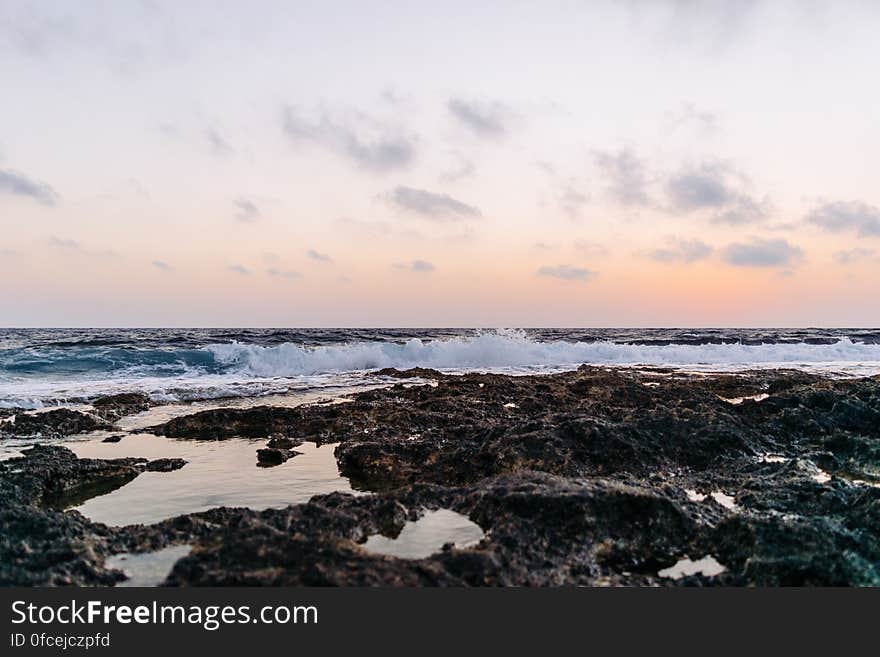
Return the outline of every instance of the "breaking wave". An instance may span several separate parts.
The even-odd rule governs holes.
[[[832,344],[783,343],[752,345],[734,343],[689,345],[642,345],[608,342],[537,341],[518,331],[499,331],[480,335],[438,340],[411,339],[403,343],[379,342],[355,342],[346,344],[308,347],[289,343],[272,346],[263,346],[234,343],[208,345],[205,349],[211,353],[217,365],[262,377],[307,375],[325,372],[347,372],[391,367],[402,369],[417,367],[458,370],[478,369],[566,368],[585,364],[673,366],[677,367],[704,366],[737,367],[771,365],[853,364],[880,363],[880,344],[863,344],[844,338]]]
[[[181,347],[172,334],[165,343],[154,339],[146,348],[134,343],[101,345],[91,339],[87,345],[15,344],[0,350],[0,409],[12,407],[38,408],[47,405],[87,401],[103,394],[128,391],[141,391],[160,401],[189,401],[231,397],[255,397],[305,391],[351,389],[388,382],[369,373],[378,369],[424,367],[452,372],[489,371],[509,373],[550,372],[576,368],[582,364],[622,366],[660,366],[697,370],[733,371],[751,368],[786,367],[853,376],[880,374],[880,343],[823,336],[824,342],[771,342],[763,343],[723,342],[647,344],[610,340],[542,339],[519,329],[402,339],[362,339],[360,335],[348,335],[349,339],[326,344],[227,342]]]

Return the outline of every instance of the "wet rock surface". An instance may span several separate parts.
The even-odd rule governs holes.
[[[25,451],[21,457],[0,461],[0,585],[111,585],[123,579],[122,572],[106,569],[103,564],[106,556],[140,543],[131,533],[91,522],[75,511],[63,511],[89,498],[109,492],[128,483],[146,470],[163,469],[166,461],[182,461],[178,459],[147,460],[132,458],[107,460],[78,458],[68,448],[52,445],[38,445]]]
[[[135,414],[147,410],[156,404],[145,395],[140,393],[121,393],[113,395],[101,397],[94,401],[92,405],[98,415],[108,420],[115,421],[125,416]]]
[[[0,424],[0,439],[4,436],[37,436],[45,438],[59,438],[71,435],[112,428],[110,423],[94,414],[63,408],[34,413],[20,412],[16,413],[11,421]]]
[[[146,471],[153,472],[169,472],[177,470],[183,467],[187,464],[187,461],[181,458],[162,458],[149,461],[146,466]]]
[[[192,544],[192,552],[176,564],[166,583],[172,585],[734,585],[880,585],[880,378],[838,380],[783,370],[707,376],[666,371],[581,367],[578,371],[549,376],[447,375],[431,371],[381,373],[389,377],[433,379],[434,385],[396,385],[359,394],[342,404],[209,410],[173,419],[152,431],[176,439],[267,438],[263,453],[274,458],[302,442],[333,443],[341,472],[370,495],[331,494],[314,497],[309,503],[264,511],[223,508],[144,526],[107,529],[73,512],[60,513],[52,500],[98,484],[123,481],[150,466],[133,459],[92,462],[42,448],[0,465],[0,579],[9,584],[108,584],[122,576],[103,567],[103,558],[118,551],[150,551],[172,544]],[[361,545],[375,533],[392,538],[427,509],[451,509],[469,517],[486,532],[481,543],[465,549],[447,546],[426,559],[405,559],[369,553]],[[691,574],[675,579],[658,574],[687,556],[695,561],[710,556],[724,568],[717,575]],[[58,545],[49,561],[44,550]]]
[[[269,447],[257,450],[257,455],[258,465],[264,467],[269,467],[282,464],[291,458],[301,453],[290,449],[285,449],[274,447]]]

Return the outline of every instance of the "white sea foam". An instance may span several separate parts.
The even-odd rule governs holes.
[[[844,338],[832,344],[782,343],[762,344],[640,345],[606,342],[541,341],[530,338],[523,331],[501,330],[482,334],[434,340],[411,339],[405,342],[365,341],[316,346],[287,343],[271,346],[237,343],[210,344],[200,350],[188,349],[186,362],[172,360],[129,365],[111,372],[105,367],[73,375],[17,376],[0,372],[0,407],[32,408],[86,400],[113,392],[141,391],[157,400],[170,402],[229,397],[250,397],[317,388],[351,388],[377,384],[376,377],[364,376],[368,371],[388,367],[398,368],[427,367],[455,373],[469,371],[491,371],[515,374],[569,370],[585,364],[620,366],[646,365],[675,367],[693,371],[735,371],[749,368],[784,367],[857,376],[880,374],[880,344],[864,344]]]
[[[856,343],[846,337],[833,344],[764,344],[640,345],[599,342],[536,341],[517,331],[499,331],[475,336],[438,340],[411,339],[403,344],[384,342],[356,342],[339,345],[308,347],[289,343],[273,346],[263,346],[233,343],[206,346],[217,362],[256,376],[289,376],[331,372],[368,370],[389,367],[401,368],[420,367],[457,370],[525,369],[538,368],[568,369],[583,364],[674,366],[699,369],[738,369],[755,366],[778,366],[866,373],[880,372],[880,345]]]

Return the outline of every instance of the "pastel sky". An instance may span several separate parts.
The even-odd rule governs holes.
[[[880,40],[880,4],[871,1],[677,2],[65,2],[0,0],[0,326],[880,326]]]

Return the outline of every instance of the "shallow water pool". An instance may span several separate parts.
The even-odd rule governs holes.
[[[93,521],[110,525],[149,524],[180,515],[203,511],[220,506],[247,507],[255,509],[277,508],[308,501],[312,496],[337,491],[352,492],[349,480],[339,474],[332,444],[319,447],[307,442],[295,449],[302,453],[278,466],[267,468],[257,467],[256,450],[263,447],[266,441],[262,439],[231,439],[220,441],[177,440],[146,434],[130,434],[117,443],[104,443],[98,438],[65,443],[81,458],[103,458],[137,457],[151,459],[174,457],[188,460],[187,466],[172,472],[145,472],[129,483],[109,493],[92,498],[75,508]]]

